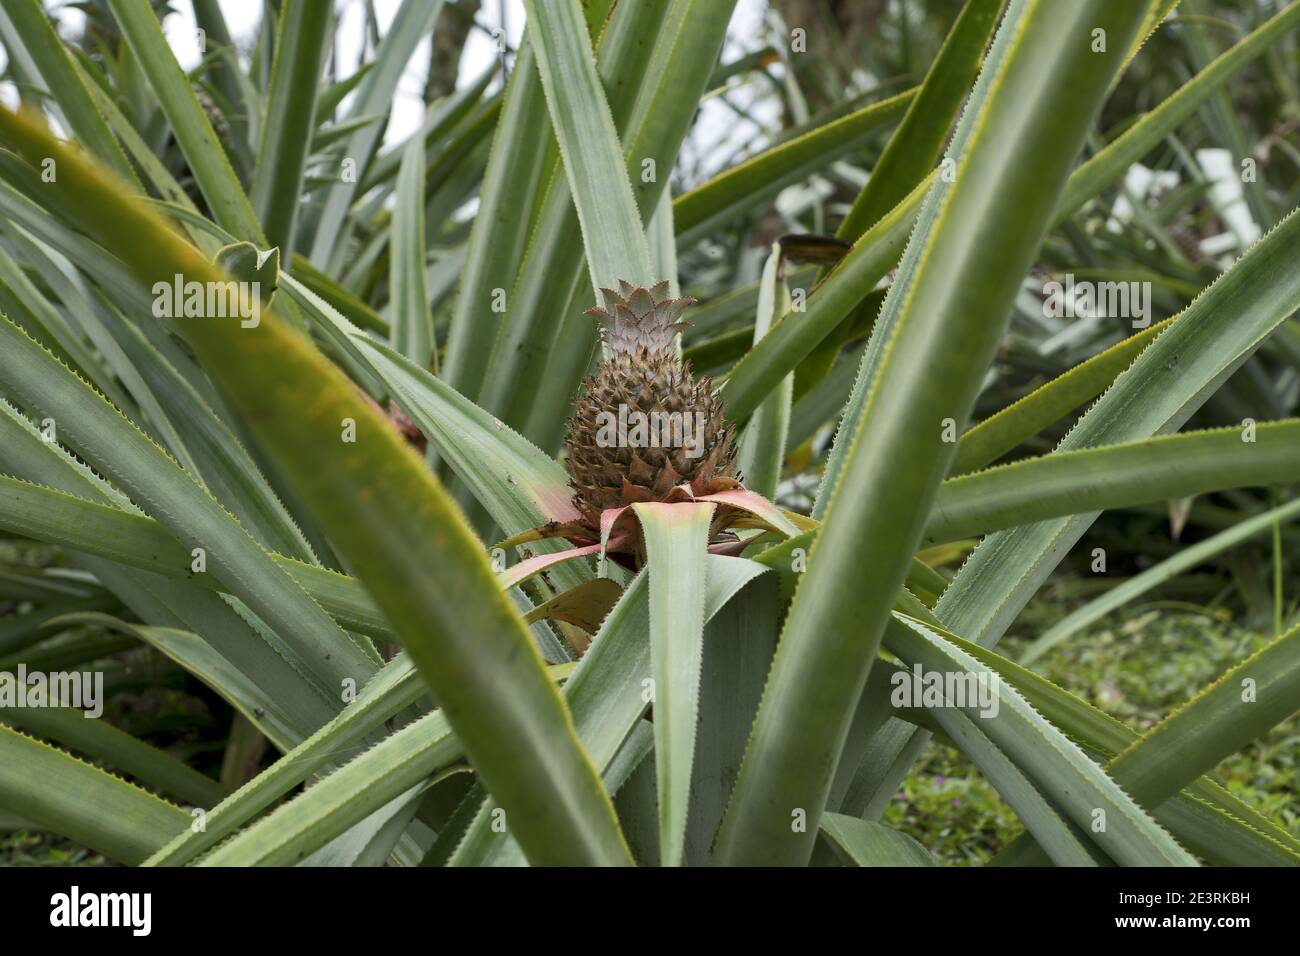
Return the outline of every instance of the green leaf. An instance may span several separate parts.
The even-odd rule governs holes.
[[[1300,285],[1287,257],[1300,229],[1300,218],[1293,214],[1267,234],[1159,334],[1076,425],[1057,450],[1067,450],[1137,440],[1176,430],[1300,303]],[[1096,516],[1090,513],[1000,531],[986,538],[966,562],[935,609],[947,627],[984,646],[994,646],[1014,618]],[[914,755],[925,737],[911,734],[890,741],[874,740],[870,749],[883,748],[873,759],[891,769],[879,786],[888,793],[910,764],[899,756],[904,747]]]
[[[692,766],[695,757],[703,647],[708,534],[714,508],[712,504],[637,503],[633,506],[645,537],[650,578],[650,638],[655,710],[654,730],[659,806],[661,866],[677,866],[683,863]]]
[[[91,570],[95,577],[150,621],[203,634],[209,645],[236,665],[284,711],[290,731],[284,739],[298,740],[334,715],[337,698],[323,699],[306,677],[305,667],[295,661],[288,647],[279,641],[238,602],[225,600],[193,584],[134,571],[107,560],[72,557],[72,562]],[[14,474],[131,514],[138,514],[123,495],[54,443],[48,441],[6,402],[0,400],[0,432],[5,450],[5,468]],[[64,517],[70,527],[79,517],[75,513]]]
[[[93,97],[93,83],[82,76],[40,0],[15,0],[0,11],[0,29],[10,58],[25,57],[31,69],[39,74],[60,114],[78,140],[98,158],[130,183],[139,184],[123,152]]]
[[[137,787],[0,724],[0,806],[45,829],[51,830],[128,865],[137,865],[172,835],[189,826],[190,814]]]
[[[1012,7],[1000,31],[1010,36],[1004,52],[990,54],[983,73],[997,78],[986,98],[972,94],[978,108],[966,112],[970,133],[954,140],[955,182],[935,184],[936,213],[923,215],[912,243],[920,262],[896,291],[903,301],[860,414],[847,425],[853,434],[805,574],[790,610],[733,799],[719,836],[717,858],[724,863],[801,863],[808,858],[848,726],[935,493],[955,450],[940,439],[944,418],[965,421],[1002,332],[1006,315],[1043,236],[1060,189],[1119,62],[1118,53],[1093,53],[1088,40],[1093,29],[1103,28],[1121,50],[1143,11],[1088,1],[1068,7]],[[808,833],[791,833],[789,813],[796,807],[808,813]],[[874,568],[864,583],[857,569]]]
[[[292,277],[339,312],[347,315],[358,327],[377,332],[385,339],[389,338],[390,328],[387,320],[367,304],[331,278],[313,267],[309,261],[299,254],[295,254],[292,265]]]
[[[787,444],[787,455],[793,455],[798,447],[811,438],[828,422],[836,421],[845,406],[852,391],[857,369],[865,349],[865,343],[857,346],[840,356],[828,373],[796,400],[792,409]]]
[[[424,143],[416,136],[405,148],[398,177],[390,243],[391,249],[389,273],[390,294],[393,322],[391,343],[395,349],[419,367],[431,367],[435,374],[437,369],[434,341],[433,319],[426,282],[424,159]]]
[[[303,860],[300,865],[306,867],[383,867],[392,855],[400,862],[402,858],[401,842],[435,787],[459,776],[470,777],[469,769],[462,766],[452,766],[415,785],[338,836]]]
[[[668,190],[661,192],[652,216],[647,224],[647,238],[652,266],[652,274],[669,278],[670,285],[669,294],[675,297],[680,296],[680,287],[677,280],[679,269],[675,237],[673,229],[671,196]]]
[[[398,173],[406,148],[416,141],[423,143],[426,153],[426,189],[437,184],[438,161],[447,159],[467,142],[478,142],[477,128],[481,126],[483,137],[492,128],[500,111],[490,104],[479,104],[484,92],[499,71],[495,65],[483,72],[477,80],[431,105],[422,124],[407,140],[392,147],[373,162],[361,187],[362,192],[393,179]]]
[[[856,866],[936,866],[935,861],[928,851],[912,838],[896,830],[876,823],[827,812],[821,819],[820,826],[823,833],[846,862]]]
[[[1148,344],[1172,322],[1170,318],[1123,340],[1084,361],[976,425],[961,436],[950,475],[957,476],[983,468],[1105,390]]]
[[[324,127],[317,130],[311,140],[312,151],[318,154],[326,152],[331,145],[343,139],[356,131],[368,126],[383,123],[387,118],[386,114],[380,113],[375,115],[358,117]]]
[[[213,258],[217,267],[239,282],[251,284],[256,283],[260,302],[268,306],[272,303],[278,286],[280,271],[280,249],[273,248],[263,251],[248,242],[237,242],[222,247]]]
[[[960,710],[944,706],[926,710],[955,746],[963,752],[989,781],[1047,852],[1051,862],[1059,866],[1094,866],[1098,863],[1079,830],[1060,814],[1008,755],[984,733],[972,718]],[[902,671],[905,679],[911,676]]]
[[[245,89],[252,83],[244,76],[234,55],[235,49],[233,40],[218,0],[192,0],[192,6],[197,26],[204,31],[207,45],[211,51],[205,59],[204,67],[208,72],[215,90],[230,104],[239,102]],[[233,128],[244,134],[250,118],[235,116],[230,118]],[[264,53],[269,35],[259,36],[259,46]]]
[[[1066,616],[1037,638],[1020,657],[1025,664],[1032,663],[1085,627],[1180,574],[1203,563],[1242,542],[1271,531],[1276,524],[1289,520],[1300,513],[1300,500],[1295,500],[1244,520],[1237,525],[1190,546],[1119,584]]]
[[[250,675],[237,668],[195,633],[171,628],[139,625],[96,612],[80,612],[65,615],[62,619],[63,624],[83,623],[124,634],[151,646],[206,684],[229,703],[281,750],[288,750],[304,737],[280,699],[270,695],[257,684]]]
[[[1300,419],[1256,425],[1249,441],[1245,429],[1234,427],[1158,437],[1135,442],[1069,451],[1033,458],[948,480],[941,487],[927,523],[925,543],[939,543],[1061,516],[1184,497],[1237,487],[1255,487],[1300,481]]]
[[[1300,709],[1300,627],[1296,627],[1234,667],[1107,763],[1106,772],[1144,805],[1155,807]]]
[[[603,287],[616,288],[620,279],[648,287],[654,280],[644,230],[628,178],[618,135],[596,71],[593,49],[578,0],[553,0],[543,3],[525,0],[532,44],[581,227],[593,292]]]
[[[435,711],[399,730],[348,764],[321,780],[303,794],[242,831],[196,862],[201,866],[286,866],[295,864],[429,776],[459,759],[462,752],[441,711]]]
[[[542,88],[537,74],[533,50],[527,32],[506,85],[503,104],[480,193],[480,205],[470,234],[466,262],[450,323],[443,376],[451,386],[470,398],[478,396],[500,321],[500,304],[493,300],[511,290],[528,241],[534,206],[538,204],[548,157],[547,143],[553,143]]]
[[[377,114],[387,114],[394,99],[399,81],[417,45],[428,38],[444,0],[405,0],[398,9],[365,75],[361,80],[344,121]],[[356,129],[344,143],[342,150],[343,162],[350,162],[352,175],[342,176],[324,192],[324,205],[317,224],[309,259],[318,267],[331,274],[338,274],[338,266],[344,261],[348,246],[345,221],[380,140],[382,128],[372,124]]]
[[[741,438],[738,465],[739,472],[744,475],[747,488],[769,499],[775,498],[782,471],[794,384],[793,374],[787,374],[767,398],[755,411]],[[771,331],[776,321],[788,312],[790,305],[789,290],[781,276],[782,250],[777,242],[765,265],[761,279],[762,289],[758,304],[753,335],[755,346]]]
[[[116,410],[11,323],[0,320],[0,384],[7,396],[55,422],[59,439],[155,515],[202,567],[191,567],[197,573],[212,573],[229,592],[239,597],[289,645],[322,699],[336,701],[344,679],[364,679],[376,670],[375,661],[326,615],[207,492]]]
[[[77,597],[59,596],[52,599],[50,595],[35,590],[26,594],[19,593],[24,599],[43,599],[41,604],[24,613],[8,614],[0,623],[0,656],[11,657],[49,636],[48,626],[51,621],[68,612],[88,610],[112,610],[120,603],[113,596],[105,592]],[[6,588],[6,599],[13,592]]]
[[[705,630],[696,757],[692,769],[691,794],[686,845],[686,865],[699,866],[708,864],[712,843],[724,813],[776,647],[782,610],[777,575],[767,574],[751,579],[737,596],[711,615]],[[728,559],[712,557],[709,564],[711,572]]]
[[[1060,226],[1085,202],[1125,174],[1132,164],[1164,140],[1168,133],[1191,114],[1202,100],[1268,47],[1269,43],[1300,14],[1293,5],[1284,10],[1240,44],[1232,49],[1189,83],[1071,174],[1053,217],[1053,226]],[[1044,395],[1000,420],[976,441],[973,428],[971,451],[958,458],[953,474],[985,465],[1015,445],[1003,447],[1013,436],[1028,437],[1027,427],[1050,415],[1045,425],[1071,410],[1064,404],[1091,387],[1104,387],[1106,375],[1130,354],[1129,350],[1146,344],[1130,340],[1095,358],[1096,365],[1080,366],[1078,375],[1044,387]],[[863,357],[864,365],[843,420],[850,423],[858,418],[902,298],[895,292],[888,297],[876,330]],[[828,461],[812,516],[822,518],[841,469],[851,436],[842,424]],[[905,257],[893,287],[906,287],[920,251],[917,255]],[[928,198],[921,220],[926,227],[938,209],[938,196]],[[972,112],[969,104],[953,141],[954,146],[964,140]],[[987,66],[975,92],[980,96],[987,72]],[[1159,334],[1153,326],[1142,334],[1152,337]],[[1149,16],[1144,29],[1159,23]],[[1135,43],[1141,42],[1142,34],[1134,36]],[[1095,391],[1079,400],[1085,402]]]
[[[1124,175],[1125,171],[1165,138],[1225,83],[1262,54],[1287,31],[1300,24],[1300,6],[1289,4],[1179,87],[1174,93],[1085,163],[1073,174],[1056,211],[1056,223],[1065,220],[1110,183]]]
[[[281,6],[276,35],[275,54],[266,106],[259,137],[259,148],[252,188],[252,203],[270,244],[279,248],[285,261],[292,257],[305,169],[317,119],[318,97],[316,91],[327,51],[332,43],[332,4],[287,4]]]
[[[653,672],[650,645],[649,575],[643,571],[629,583],[618,603],[604,621],[589,650],[579,662],[564,689],[580,737],[598,767],[608,776],[615,771],[616,758],[646,711],[645,682]],[[451,860],[451,865],[508,865],[525,863],[515,841],[506,833],[495,832],[492,824],[493,801],[485,802]],[[709,621],[766,568],[755,561],[706,554],[705,621]]]
[[[219,590],[222,584],[209,575],[195,576],[191,570],[192,556],[161,524],[146,516],[107,506],[0,474],[0,528],[156,574],[190,581],[197,587]],[[309,595],[346,628],[390,640],[396,638],[359,580],[273,552],[270,558],[296,580]]]
[[[89,712],[73,707],[0,707],[0,719],[31,734],[51,739],[63,746],[83,753],[137,779],[143,784],[160,789],[176,798],[202,807],[219,801],[226,793],[218,782],[194,770],[167,753],[141,741],[103,720],[95,719]]]
[[[0,596],[10,600],[29,601],[36,605],[69,598],[84,598],[106,593],[94,580],[92,575],[74,568],[37,569],[11,565],[0,565]]]
[[[434,376],[357,329],[331,307],[290,278],[285,287],[316,327],[390,390],[432,444],[485,507],[499,527],[511,536],[549,521],[565,521],[577,518],[564,469],[523,437]]]
[[[85,341],[83,336],[65,317],[63,309],[56,309],[10,255],[0,249],[0,303],[10,320],[19,325],[69,366],[83,375],[91,375],[102,370],[102,363]],[[129,405],[129,400],[114,383],[109,393],[124,405]],[[22,245],[27,238],[25,233],[15,230],[15,244]],[[34,245],[28,240],[27,247]]]
[[[109,5],[126,41],[155,93],[215,220],[238,238],[252,242],[260,248],[266,248],[268,243],[250,203],[211,124],[199,103],[188,79],[177,63],[148,0],[109,0]]]
[[[918,91],[913,89],[864,107],[850,114],[804,132],[728,169],[674,200],[674,219],[680,249],[687,249],[692,243],[745,209],[768,200],[787,186],[802,179],[836,159],[860,147],[874,133],[902,119]]]
[[[958,15],[917,94],[910,102],[906,113],[872,170],[867,184],[856,198],[837,231],[839,238],[855,241],[870,227],[896,207],[923,178],[923,172],[932,168],[940,155],[952,124],[977,74],[983,54],[995,27],[1003,0],[968,0]]]
[[[134,649],[138,646],[134,638],[105,635],[88,635],[78,631],[65,631],[43,639],[39,644],[15,655],[0,659],[0,671],[15,673],[24,666],[29,672],[40,671],[51,672],[83,668],[94,663],[106,660],[116,654]]]
[[[424,694],[425,688],[409,658],[403,655],[391,662],[364,687],[355,701],[335,718],[237,791],[210,809],[205,818],[205,830],[187,831],[179,835],[145,862],[149,866],[174,866],[187,864],[226,838],[301,783],[323,771],[363,737],[412,704]]]
[[[909,236],[927,190],[937,177],[932,173],[896,207],[862,236],[847,255],[808,299],[807,311],[786,316],[744,356],[727,377],[721,390],[730,418],[743,423],[785,376],[839,325],[895,264]]]
[[[920,666],[925,673],[960,673],[969,687],[971,674],[995,689],[996,708],[981,709],[982,700],[945,698],[942,707],[955,707],[975,722],[989,738],[1075,826],[1120,865],[1138,866],[1169,865],[1196,866],[1195,862],[1130,796],[1078,747],[1051,725],[1014,689],[1002,684],[980,662],[921,622],[899,615],[886,637],[888,648],[910,668]],[[1093,826],[1097,810],[1105,811],[1105,828]]]
[[[306,537],[239,439],[211,407],[207,397],[197,390],[194,376],[181,371],[135,326],[110,305],[100,314],[108,331],[143,382],[147,385],[178,443],[169,447],[266,550],[277,551],[300,560],[319,563]],[[165,336],[158,336],[166,346]]]
[[[317,105],[318,114],[322,121],[331,118],[344,99],[355,90],[358,86],[375,67],[378,61],[372,60],[368,62],[359,64],[354,72],[344,79],[322,86],[318,92]]]
[[[481,395],[483,403],[548,451],[558,446],[576,388],[597,351],[597,325],[582,311],[594,301],[581,280],[581,257],[572,205],[562,177],[552,181],[530,241],[530,248],[511,298],[513,306],[489,368],[492,387]],[[734,0],[657,0],[653,3],[622,5],[602,36],[598,51],[600,73],[624,147],[622,153],[641,216],[649,219],[669,181],[664,171],[672,168],[726,34]]]
[[[1300,842],[1207,777],[1201,777],[1175,798],[1154,809],[1152,815],[1189,849],[1216,865],[1300,865]],[[1009,683],[1043,716],[1099,759],[1108,760],[1140,738],[1138,734],[1122,723],[1029,670],[989,650],[946,633],[943,637],[996,672]]]
[[[1279,324],[1300,306],[1300,278],[1288,263],[1300,230],[1300,216],[1292,214],[1263,238],[1212,284],[1157,337],[1087,412],[1057,448],[1062,451],[1133,441],[1176,430]],[[1088,513],[999,532],[985,539],[964,566],[939,605],[940,616],[950,628],[986,646],[992,646],[1045,577],[1096,516]]]

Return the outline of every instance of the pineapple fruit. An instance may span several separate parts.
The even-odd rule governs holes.
[[[605,308],[587,310],[600,320],[610,355],[584,382],[566,438],[567,463],[576,506],[588,522],[598,523],[601,511],[643,501],[670,501],[679,487],[687,484],[695,496],[737,486],[734,426],[725,420],[722,402],[714,395],[709,378],[694,379],[689,365],[678,358],[672,339],[687,324],[679,320],[693,298],[669,299],[667,281],[646,289],[622,281],[620,292],[604,289]]]
[[[574,502],[586,530],[598,532],[602,512],[644,501],[675,501],[742,487],[736,471],[737,451],[733,424],[725,419],[723,406],[707,377],[695,378],[689,366],[677,356],[674,335],[688,324],[680,320],[693,298],[670,298],[667,280],[647,289],[622,281],[619,290],[602,289],[605,306],[587,311],[599,320],[609,356],[584,382],[569,423],[565,446]]]

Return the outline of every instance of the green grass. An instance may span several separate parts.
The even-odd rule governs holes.
[[[26,830],[0,834],[0,866],[46,866],[59,867],[82,866],[106,866],[107,862],[102,855],[86,850],[62,838],[46,833],[33,833]]]

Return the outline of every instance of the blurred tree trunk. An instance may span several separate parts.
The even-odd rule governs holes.
[[[459,0],[459,2],[445,4],[436,19],[432,34],[432,54],[424,92],[424,100],[427,104],[454,91],[458,75],[461,57],[466,41],[480,7],[481,0]]]
[[[828,47],[841,41],[849,53],[860,48],[867,36],[876,31],[878,22],[886,12],[889,0],[779,0],[779,8],[790,29],[800,25],[808,31],[809,52],[832,52]]]
[[[879,31],[879,22],[888,12],[889,0],[776,0],[776,6],[790,31],[800,27],[805,31],[808,54],[811,60],[801,72],[805,96],[814,112],[838,101],[853,69],[868,69],[867,40]]]

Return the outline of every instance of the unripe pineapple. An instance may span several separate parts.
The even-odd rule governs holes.
[[[683,496],[680,486],[689,484],[692,495],[700,495],[740,487],[735,472],[736,449],[733,426],[725,420],[723,407],[707,377],[694,380],[689,365],[677,358],[673,336],[687,324],[680,319],[693,298],[669,299],[667,280],[648,289],[621,282],[619,291],[602,289],[605,307],[587,310],[602,322],[602,334],[611,354],[584,383],[567,431],[566,450],[574,503],[588,526],[598,527],[601,511],[643,501],[668,501]]]

